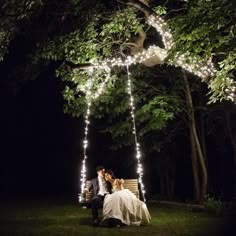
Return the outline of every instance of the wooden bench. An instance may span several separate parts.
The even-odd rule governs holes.
[[[128,189],[133,193],[134,193],[137,198],[140,198],[139,189],[138,180],[136,179],[124,179],[124,189]],[[81,199],[80,203],[83,205],[90,205],[92,198],[93,194],[92,190],[91,192],[86,192],[82,193]],[[89,180],[87,180],[86,183],[86,187],[87,189],[91,181]]]

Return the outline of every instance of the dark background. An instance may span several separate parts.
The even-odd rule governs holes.
[[[12,93],[12,88],[5,86],[1,96],[1,114],[0,118],[1,130],[1,150],[0,183],[1,195],[10,196],[15,195],[19,196],[32,195],[53,195],[57,194],[75,196],[79,190],[79,171],[83,152],[84,122],[83,118],[73,118],[63,113],[63,97],[62,92],[64,84],[59,79],[55,77],[55,67],[52,65],[35,80],[29,81],[19,89],[16,94]],[[109,149],[112,143],[111,136],[104,134],[100,134],[97,122],[91,119],[89,134],[89,142],[87,168],[88,172],[87,178],[92,178],[96,176],[96,166],[101,164],[115,172],[118,177],[131,178],[135,176],[136,167],[133,147],[121,151],[113,152]],[[1,70],[10,62],[6,61],[5,65],[2,65]]]
[[[63,113],[63,101],[62,90],[64,85],[59,79],[55,77],[55,67],[51,66],[36,79],[28,82],[15,94],[6,89],[1,94],[1,114],[0,118],[1,130],[1,151],[0,182],[1,196],[50,195],[68,195],[72,198],[76,197],[79,190],[79,172],[83,150],[82,149],[82,143],[84,135],[84,123],[83,118],[73,118]],[[134,147],[125,148],[119,151],[113,152],[109,149],[112,144],[111,136],[99,133],[99,122],[92,119],[89,134],[89,139],[88,158],[87,165],[88,173],[87,177],[91,178],[96,176],[95,166],[101,164],[107,168],[113,170],[117,177],[130,178],[135,178],[136,165],[134,153]],[[226,199],[232,198],[232,167],[231,150],[226,151],[213,140],[208,140],[208,148],[211,152],[209,156],[209,180],[214,191]],[[178,148],[175,153],[177,166],[176,177],[176,198],[182,201],[187,200],[192,198],[192,194],[193,184],[191,176],[191,162],[189,154],[189,148],[185,138],[178,140]],[[159,193],[160,189],[159,182],[159,178],[156,161],[159,154],[151,155],[146,156],[144,152],[144,180],[147,191],[149,195],[154,195]],[[227,145],[223,143],[222,146]]]

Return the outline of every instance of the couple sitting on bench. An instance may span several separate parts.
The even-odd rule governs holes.
[[[128,189],[124,189],[124,180],[115,178],[114,174],[111,170],[107,170],[102,166],[97,166],[97,177],[91,180],[87,189],[87,193],[93,191],[93,194],[91,202],[92,213],[93,221],[93,225],[110,226],[119,227],[122,225],[133,225],[138,226],[149,223],[151,218],[145,203],[138,199],[135,194]],[[98,212],[98,208],[103,207],[102,215],[102,219],[99,223]]]

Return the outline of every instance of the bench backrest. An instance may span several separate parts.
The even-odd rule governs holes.
[[[124,187],[125,189],[129,189],[132,193],[134,193],[137,198],[140,198],[139,194],[138,181],[137,179],[124,179]],[[81,203],[87,204],[91,202],[93,194],[92,190],[91,192],[86,192],[82,194],[82,199]],[[89,180],[87,180],[86,183],[86,187],[87,189],[91,181]]]
[[[140,198],[139,193],[138,180],[136,179],[124,179],[124,187],[125,189],[129,189],[131,192],[135,194],[138,199]]]

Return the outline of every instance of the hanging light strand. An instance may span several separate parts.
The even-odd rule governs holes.
[[[80,202],[84,201],[84,197],[83,194],[85,190],[86,186],[86,163],[87,155],[88,139],[88,135],[90,120],[89,122],[91,103],[91,98],[92,92],[91,92],[93,84],[93,79],[91,79],[93,71],[92,68],[89,72],[90,77],[87,82],[85,86],[87,90],[86,94],[86,98],[87,108],[85,116],[85,127],[84,131],[83,148],[83,155],[82,166],[80,174],[81,178],[80,176],[81,187],[80,189],[79,200]]]
[[[88,135],[90,120],[89,122],[90,115],[90,111],[92,100],[94,100],[98,98],[104,91],[105,90],[105,86],[108,82],[111,77],[110,74],[111,71],[109,67],[105,67],[107,68],[104,68],[106,72],[106,76],[105,78],[98,87],[97,91],[93,94],[92,92],[92,88],[94,84],[95,76],[93,76],[93,72],[94,68],[90,68],[88,72],[89,76],[90,77],[85,85],[86,96],[86,100],[87,108],[85,116],[85,127],[84,131],[83,148],[83,155],[82,166],[80,174],[80,179],[81,185],[79,197],[79,201],[81,202],[85,199],[83,199],[83,194],[86,188],[86,172],[87,174],[86,167],[87,154],[88,142]]]
[[[106,67],[105,69],[106,73],[105,78],[98,87],[97,91],[95,93],[92,97],[92,99],[96,99],[104,92],[106,85],[109,81],[111,77],[111,69],[110,67]]]
[[[130,112],[133,124],[133,133],[135,140],[136,155],[137,161],[137,170],[138,178],[144,202],[146,201],[145,196],[145,190],[143,182],[143,167],[141,161],[141,156],[140,145],[138,141],[136,127],[135,116],[135,112],[134,99],[132,93],[132,88],[130,74],[129,70],[129,66],[127,64],[127,79],[128,77],[127,84],[127,91],[129,95],[130,99]]]

